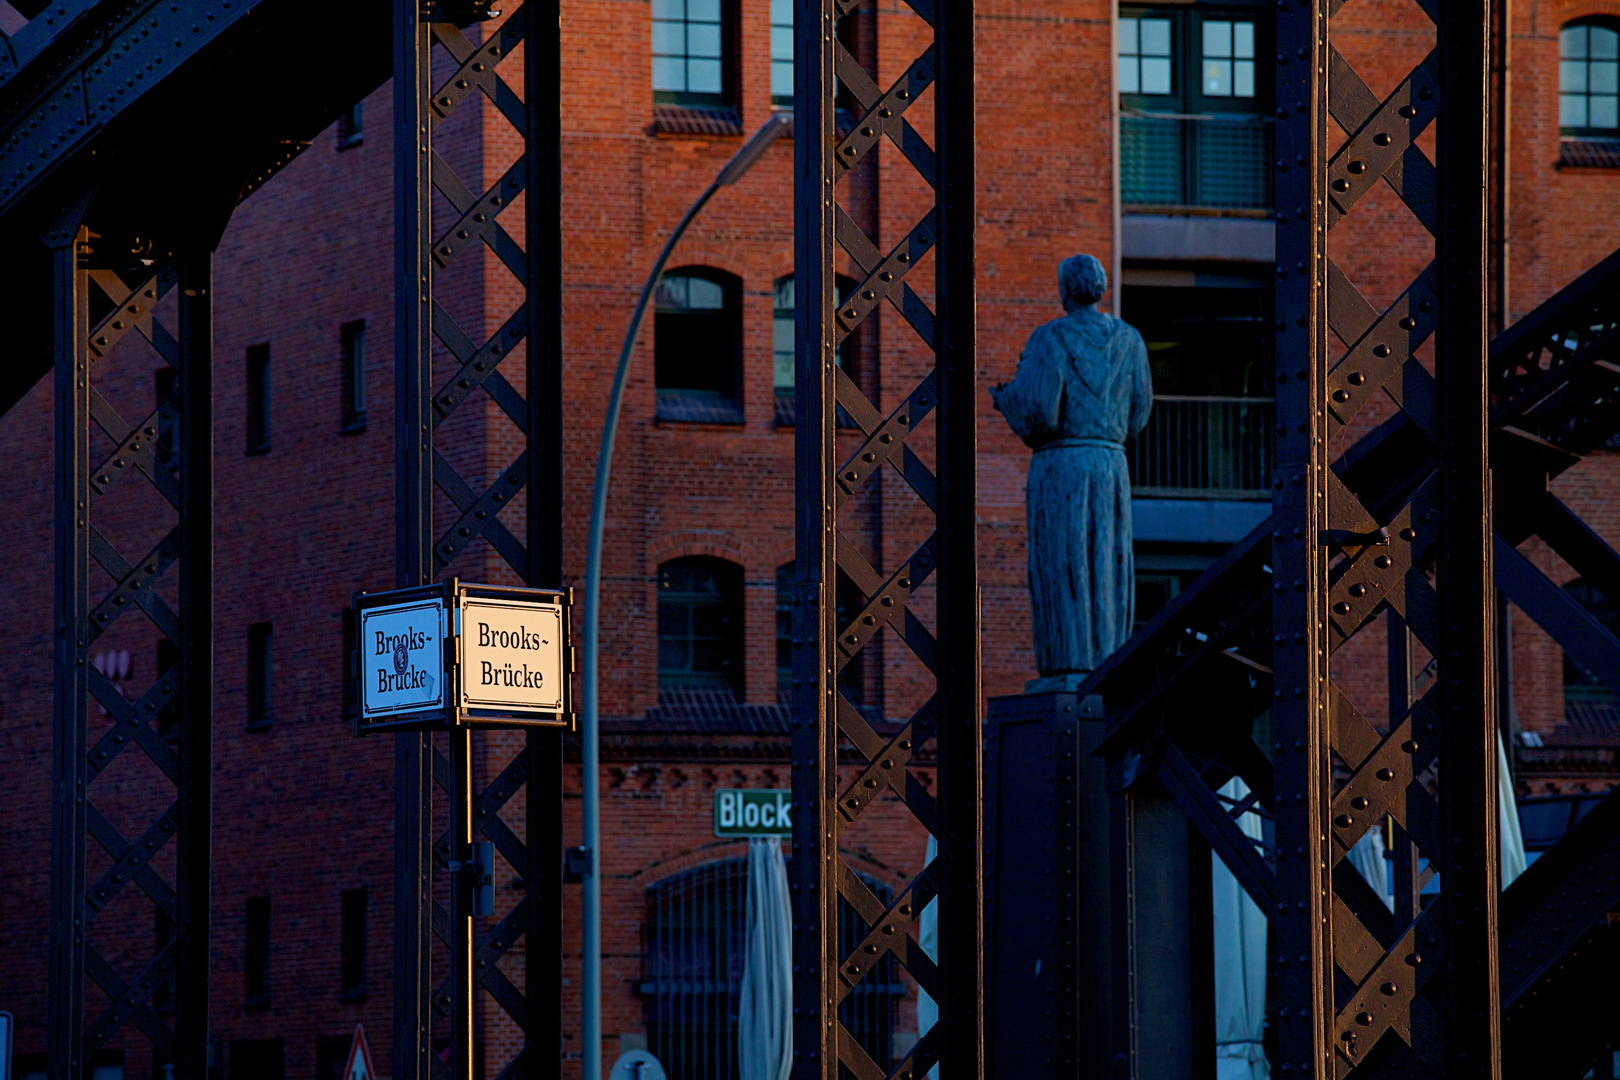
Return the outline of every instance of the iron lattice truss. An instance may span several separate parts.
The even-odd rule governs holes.
[[[1477,246],[1479,145],[1457,141],[1479,119],[1482,11],[1421,5],[1440,25],[1440,44],[1381,102],[1302,7],[1279,15],[1278,463],[1273,514],[1160,613],[1082,689],[1102,692],[1113,727],[1105,744],[1114,785],[1127,792],[1149,776],[1162,786],[1271,921],[1277,944],[1277,1053],[1283,1076],[1489,1072],[1499,1008],[1510,1021],[1542,995],[1569,1005],[1587,992],[1556,983],[1569,957],[1590,943],[1618,896],[1604,839],[1588,829],[1567,858],[1538,863],[1504,899],[1502,996],[1497,1000],[1494,756],[1491,596],[1485,589],[1447,610],[1447,591],[1469,580],[1469,566],[1454,566],[1460,529],[1445,498],[1446,480],[1477,490],[1474,520],[1487,520],[1494,495],[1496,534],[1462,542],[1499,590],[1581,662],[1612,679],[1620,670],[1620,642],[1515,548],[1535,534],[1608,596],[1620,596],[1620,558],[1547,489],[1551,479],[1620,431],[1620,255],[1612,256],[1500,337],[1489,352],[1491,474],[1478,466],[1487,430],[1467,435],[1471,342],[1481,329],[1483,244]],[[1326,235],[1383,179],[1437,243],[1437,255],[1384,312],[1370,304],[1309,233],[1313,222]],[[1380,622],[1387,637],[1389,703],[1354,702],[1331,678],[1330,656]],[[1394,910],[1389,909],[1346,856],[1387,818],[1394,841]],[[1328,464],[1326,443],[1355,420],[1380,390],[1400,408]],[[1310,154],[1313,97],[1349,137],[1324,161]],[[1594,1033],[1574,1027],[1556,1041],[1574,1074],[1585,1068]],[[1450,107],[1454,138],[1438,133],[1439,169],[1414,143]],[[1577,913],[1554,912],[1572,882],[1597,892]],[[1570,1026],[1589,1011],[1541,1008],[1536,1022]],[[1330,366],[1325,360],[1323,323],[1348,347]],[[1438,380],[1417,354],[1435,336]],[[1440,64],[1447,42],[1464,51],[1447,77]],[[1456,297],[1448,317],[1444,304],[1447,255]],[[1439,873],[1440,896],[1425,904],[1424,886]],[[1250,794],[1217,794],[1235,776]],[[1264,819],[1264,829],[1239,827],[1248,814]]]
[[[209,411],[209,259],[197,255],[130,272],[92,267],[88,231],[71,229],[70,242],[56,249],[57,547],[57,666],[50,995],[51,1064],[56,1076],[76,1076],[131,1023],[176,1068],[199,1069],[206,1056],[210,720],[211,422]],[[155,353],[167,388],[149,413],[130,423],[104,386],[146,376]],[[154,629],[168,663],[143,687],[129,687],[127,676],[139,666],[117,663],[118,644],[149,648]],[[179,285],[179,334],[171,331],[155,310]],[[171,933],[153,943],[154,908]],[[116,822],[145,816],[145,826],[128,835]],[[148,346],[123,349],[117,362],[112,355],[125,340]],[[96,862],[105,866],[91,883],[87,869]],[[116,769],[97,797],[95,782]],[[144,757],[145,763],[121,760],[127,752]],[[158,1010],[174,1010],[173,1028]],[[101,995],[86,995],[85,977]],[[88,857],[87,837],[101,854]],[[159,867],[174,865],[173,882]]]
[[[398,322],[399,585],[419,585],[443,576],[481,537],[526,585],[560,585],[560,336],[558,276],[556,6],[530,0],[494,22],[457,25],[478,13],[397,8],[396,38]],[[481,792],[474,789],[471,733],[463,728],[447,734],[448,754],[423,734],[398,737],[396,1076],[418,1079],[472,1075],[474,993],[480,987],[526,1038],[510,1061],[488,1063],[497,1078],[555,1075],[560,1066],[561,732],[535,732]],[[433,145],[433,134],[455,110],[482,100],[518,134],[524,153],[485,191],[468,184]],[[457,319],[434,293],[442,275],[461,262],[479,263],[487,250],[516,283],[521,299],[493,334]],[[455,442],[439,428],[465,408],[486,428],[488,400],[523,438],[524,449],[487,484],[463,477],[442,447]],[[526,893],[477,934],[471,904],[470,843],[489,840]],[[507,824],[500,811],[527,785],[525,838]],[[501,217],[522,196],[527,207],[527,233],[521,245]],[[434,786],[449,798],[449,826],[436,837],[431,834]],[[527,389],[521,394],[501,368],[513,354],[525,355]],[[526,543],[520,542],[501,514],[527,502]],[[501,965],[525,939],[523,990]],[[522,96],[502,77],[503,66],[521,49]],[[452,507],[448,526],[433,522],[434,488]],[[449,1037],[449,1062],[434,1052],[434,1025]],[[432,894],[433,875],[449,879],[448,904]],[[448,962],[435,973],[433,940],[443,945]],[[434,371],[435,342],[445,363]]]
[[[795,772],[794,903],[796,930],[795,1076],[836,1078],[842,1069],[860,1080],[922,1077],[938,1062],[945,1075],[981,1075],[980,757],[976,587],[973,566],[974,387],[971,226],[971,3],[910,0],[910,9],[931,32],[929,46],[885,89],[840,40],[836,25],[858,6],[849,0],[800,0],[796,7],[797,283],[797,384],[798,540],[794,600]],[[941,1021],[890,1066],[873,1060],[840,1019],[840,1005],[892,955],[941,1008]],[[887,408],[877,405],[836,361],[839,345],[886,304],[933,355],[935,366]],[[872,169],[885,142],[899,152],[893,167],[912,170],[935,194],[935,205],[887,247],[868,235],[844,206],[850,191],[838,185],[861,165]],[[861,831],[895,827],[863,816],[885,801],[897,801],[939,841],[939,853],[885,905],[847,859]],[[921,665],[935,689],[905,723],[863,713],[838,677],[886,628]],[[900,482],[882,504],[881,525],[852,532],[858,502],[881,482],[887,465]],[[894,558],[872,555],[871,542],[922,519],[928,537]],[[939,957],[926,955],[917,938],[921,913],[939,897]],[[931,91],[937,152],[906,114]],[[839,942],[840,899],[871,929],[859,942]],[[932,255],[936,308],[923,301],[907,278]],[[834,271],[838,248],[853,266],[857,284],[834,304]],[[912,768],[931,745],[938,759],[937,799]],[[842,574],[863,601],[840,619],[833,582]],[[834,75],[851,100],[849,123],[834,123]],[[860,434],[841,449],[836,434],[840,409]],[[932,447],[938,474],[918,455],[918,442]],[[854,757],[853,768],[839,769],[840,750]],[[932,418],[932,437],[915,438]],[[931,606],[934,630],[919,615]]]

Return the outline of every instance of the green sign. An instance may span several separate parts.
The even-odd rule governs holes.
[[[790,837],[792,830],[792,793],[788,790],[760,789],[716,789],[714,801],[714,822],[715,836],[723,838],[769,837]]]

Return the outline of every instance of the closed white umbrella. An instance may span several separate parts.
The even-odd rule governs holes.
[[[1528,865],[1516,803],[1516,795],[1503,740],[1498,732],[1498,793],[1500,848],[1500,888],[1506,889],[1514,879],[1525,871]]]
[[[750,840],[746,901],[746,935],[744,968],[740,989],[738,1044],[741,1080],[787,1080],[792,1066],[792,928],[790,899],[785,863],[777,838]]]
[[[937,899],[931,899],[919,916],[919,945],[930,960],[938,961],[937,944],[938,908]],[[927,992],[919,987],[917,1001],[917,1026],[919,1039],[938,1023],[939,1010],[938,1005]],[[924,863],[925,867],[933,862],[938,852],[937,839],[931,835],[927,839]],[[928,1080],[938,1080],[938,1068],[937,1063],[928,1073]]]
[[[1265,998],[1267,919],[1218,856],[1212,853],[1212,899],[1214,938],[1217,1080],[1269,1080],[1269,1069],[1262,1043],[1265,1025]],[[1242,814],[1235,823],[1245,835],[1257,839],[1262,836],[1262,824],[1256,812]],[[1250,791],[1242,780],[1235,777],[1219,790],[1224,797],[1239,803]]]

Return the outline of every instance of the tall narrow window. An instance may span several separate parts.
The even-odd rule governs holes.
[[[267,622],[250,625],[248,633],[248,727],[249,731],[268,729],[272,720],[272,624]]]
[[[1575,701],[1613,703],[1618,699],[1615,690],[1602,678],[1565,653],[1564,658],[1564,695],[1566,703]],[[1620,609],[1598,590],[1581,578],[1563,585],[1564,592],[1580,603],[1593,618],[1612,634],[1620,638]]]
[[[366,930],[368,899],[368,891],[366,887],[342,891],[341,896],[340,958],[340,997],[346,1000],[357,1000],[366,997]]]
[[[1620,136],[1620,28],[1613,23],[1592,21],[1565,25],[1560,32],[1559,98],[1559,121],[1563,135],[1610,137]]]
[[[771,64],[771,86],[772,104],[782,106],[792,106],[794,92],[793,77],[794,40],[793,29],[793,0],[771,0],[770,52]]]
[[[742,683],[742,568],[720,559],[703,557],[677,559],[660,566],[658,580],[658,678],[660,688],[698,688],[740,690]]]
[[[795,423],[794,390],[796,377],[795,356],[795,310],[796,292],[794,275],[785,275],[774,283],[773,338],[773,385],[775,397],[775,421],[778,426],[791,426]],[[834,362],[852,377],[856,377],[854,366],[854,348],[857,331],[840,342]],[[854,281],[838,276],[835,280],[834,302],[839,304],[854,287]],[[856,426],[840,405],[837,410],[837,422],[840,427]]]
[[[171,688],[178,691],[180,671],[180,650],[177,644],[165,636],[159,639],[156,650],[157,670],[160,679],[167,677]],[[156,728],[165,741],[172,745],[178,741],[179,710],[176,696],[172,696],[159,710],[156,720]]]
[[[271,897],[256,897],[246,900],[245,917],[244,983],[244,1005],[249,1008],[269,1007],[271,990],[270,971],[270,927]]]
[[[341,151],[361,144],[363,140],[363,107],[361,102],[356,102],[339,118],[337,126],[337,149]]]
[[[658,284],[655,300],[655,375],[659,419],[697,422],[738,423],[743,421],[738,392],[742,345],[741,281],[732,275],[705,268],[692,268],[665,275]]]
[[[158,436],[154,446],[154,453],[160,465],[172,469],[177,468],[179,463],[178,443],[176,431],[178,422],[174,402],[178,374],[174,368],[165,366],[154,371],[154,408],[160,411],[158,422]],[[168,417],[161,415],[164,407],[168,405]]]
[[[796,375],[795,360],[795,294],[794,277],[790,275],[776,280],[774,288],[773,335],[773,383],[775,399],[775,421],[781,427],[795,424],[794,393]]]
[[[175,978],[172,972],[165,978],[160,978],[151,996],[152,1009],[160,1014],[171,1013],[175,1006]],[[160,953],[169,946],[175,937],[173,920],[161,906],[155,907],[155,953]]]
[[[347,434],[365,431],[367,423],[365,321],[360,320],[342,324],[340,331],[340,343],[342,378],[342,419],[341,432]]]
[[[728,35],[723,14],[723,0],[652,0],[652,83],[655,102],[683,105],[731,105]]]
[[[247,453],[252,454],[261,454],[270,450],[271,432],[270,409],[270,348],[268,344],[257,344],[247,349]]]
[[[230,1080],[285,1080],[285,1044],[283,1038],[234,1040],[230,1044]]]
[[[792,592],[794,581],[795,563],[789,563],[776,569],[776,658],[777,686],[779,691],[790,689],[792,676]]]

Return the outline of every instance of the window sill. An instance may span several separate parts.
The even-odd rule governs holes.
[[[1275,214],[1272,209],[1258,208],[1226,208],[1189,205],[1170,205],[1130,204],[1121,204],[1121,213],[1164,216],[1226,218],[1269,219]]]
[[[1560,139],[1560,155],[1555,167],[1561,171],[1568,168],[1589,169],[1620,169],[1620,138],[1576,137],[1565,136]]]
[[[271,448],[269,443],[253,445],[247,447],[245,452],[247,456],[263,456],[268,454]]]
[[[734,106],[688,106],[669,104],[655,104],[652,132],[656,135],[741,136],[743,132],[740,111]]]
[[[792,394],[780,395],[775,398],[774,425],[778,430],[791,431],[796,427],[796,414],[795,399]],[[858,431],[859,427],[840,404],[836,411],[836,426],[841,431]]]
[[[741,403],[734,399],[666,391],[660,391],[657,396],[655,420],[659,423],[706,424],[730,426],[740,426],[746,423]]]
[[[367,996],[367,991],[365,987],[357,987],[348,989],[341,990],[338,995],[339,1000],[343,1002],[360,1002],[365,1000]]]
[[[246,726],[245,730],[250,733],[256,733],[268,731],[272,728],[272,722],[269,718],[264,720],[249,722]]]
[[[364,433],[367,429],[367,422],[364,416],[344,423],[340,428],[339,435],[352,435]]]

